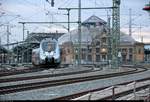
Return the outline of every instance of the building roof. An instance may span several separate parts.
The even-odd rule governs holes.
[[[134,41],[136,40],[132,38],[133,37],[126,34],[122,33],[120,35],[120,43],[121,45],[126,44],[132,45],[136,43],[138,41]]]
[[[95,38],[96,35],[100,33],[102,33],[103,29],[102,31],[103,27],[99,26],[99,27],[87,29],[89,28],[82,26],[81,31],[81,42],[87,42],[87,40],[90,44],[92,42],[92,38]],[[77,43],[78,41],[79,34],[78,33],[78,29],[74,29],[76,30],[71,31],[68,33],[61,36],[58,40],[58,41],[60,45],[66,42],[72,41],[73,43]]]
[[[91,43],[93,38],[97,37],[95,36],[102,33],[103,33],[104,29],[106,30],[106,24],[105,26],[106,22],[105,21],[101,19],[94,15],[90,17],[82,23],[81,30],[81,42],[87,42],[88,40],[88,43]],[[58,39],[59,44],[63,44],[63,43],[72,41],[73,43],[77,43],[78,41],[79,34],[78,33],[78,29],[77,29],[70,31],[71,32],[65,34]],[[95,26],[95,27],[93,26],[90,27],[90,25],[93,25],[94,22]],[[96,25],[96,23],[99,23],[99,25]],[[89,26],[84,26],[88,24]]]
[[[81,24],[86,24],[89,23],[87,24],[93,23],[97,23],[106,24],[106,22],[102,19],[94,15],[93,15],[90,17]]]
[[[105,31],[103,30],[107,31],[107,29],[106,22],[98,17],[94,15],[90,17],[82,23],[81,32],[81,42],[87,42],[88,40],[88,43],[91,43],[93,38],[95,38],[97,34],[98,35],[101,34]],[[65,34],[58,39],[58,41],[60,45],[66,42],[68,42],[72,41],[74,43],[78,42],[78,29],[77,29],[70,31],[71,32]],[[136,41],[130,36],[122,32],[120,32],[120,44],[122,45],[127,44],[132,45],[138,42]],[[94,26],[96,27],[91,27],[85,26],[85,24],[89,24],[90,25],[91,23],[95,23],[93,22],[97,23],[98,22],[102,24],[103,25]]]

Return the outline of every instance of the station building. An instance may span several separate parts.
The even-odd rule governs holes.
[[[110,36],[108,32],[109,29],[107,24],[108,23],[103,20],[94,15],[90,17],[82,23],[81,32],[81,63],[84,64],[99,64],[109,60],[109,55],[112,54],[108,52],[111,50],[109,41],[111,40]],[[142,62],[144,61],[144,44],[140,42],[135,41],[132,37],[128,35],[121,32],[120,37],[120,42],[119,49],[121,52],[121,62],[124,64],[130,64]],[[66,34],[62,35],[58,40],[60,45],[62,49],[62,63],[67,64],[72,64],[77,63],[78,55],[78,45],[79,47],[78,39],[79,35],[78,34],[78,29],[75,29]]]

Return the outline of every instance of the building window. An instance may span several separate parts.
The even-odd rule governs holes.
[[[75,57],[76,61],[78,59],[78,55],[76,55]]]
[[[102,32],[107,33],[107,30],[105,29],[102,30],[104,31]]]
[[[141,49],[139,47],[138,52],[138,54],[141,54]]]
[[[89,50],[88,48],[88,53],[91,53],[92,51],[91,47]]]
[[[102,43],[106,43],[106,38],[102,38]]]
[[[64,62],[66,62],[66,58],[64,56]]]
[[[122,48],[122,53],[127,53],[127,49],[126,48]]]
[[[125,62],[126,60],[126,55],[122,55],[122,61]]]
[[[64,56],[66,53],[66,51],[64,49],[63,52]]]
[[[102,55],[102,61],[106,60],[106,55]]]
[[[99,62],[100,60],[100,55],[96,55],[96,62]]]
[[[96,46],[99,46],[100,44],[100,42],[98,40],[96,43]]]
[[[82,48],[82,52],[85,52],[87,50],[84,48]]]
[[[129,61],[132,61],[132,55],[129,55]]]
[[[70,53],[70,49],[68,49],[68,53]]]
[[[82,59],[86,59],[86,58],[85,54],[82,54]]]
[[[92,61],[92,56],[90,55],[88,55],[88,61]]]
[[[129,48],[129,53],[133,53],[133,52],[132,48]]]
[[[96,53],[99,53],[99,50],[101,49],[97,48],[96,49]]]

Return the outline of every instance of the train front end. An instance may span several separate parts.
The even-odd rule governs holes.
[[[40,61],[40,65],[53,66],[57,67],[58,65],[59,67],[60,61],[60,51],[58,43],[55,39],[48,38],[44,40],[40,43],[40,55],[39,53]]]
[[[56,40],[54,39],[46,39],[42,41],[40,45],[40,60],[41,64],[49,65],[56,66],[60,64],[60,51],[59,46]]]

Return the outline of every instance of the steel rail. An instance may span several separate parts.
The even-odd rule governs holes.
[[[74,83],[88,81],[95,80],[107,78],[119,76],[130,74],[138,73],[144,71],[146,70],[144,70],[138,71],[136,68],[136,71],[134,70],[126,72],[116,73],[104,75],[99,75],[91,76],[76,78],[65,79],[59,80],[46,81],[42,82],[38,82],[26,84],[14,85],[2,87],[0,87],[0,95],[5,94],[12,93],[20,91],[31,90],[39,88],[49,87],[63,85],[68,84],[72,84]]]
[[[114,100],[120,97],[122,97],[129,94],[133,93],[133,90],[135,89],[131,89],[121,92],[117,93],[113,96],[114,95],[107,96],[103,98],[98,99],[100,100],[112,100],[113,99]],[[149,87],[149,84],[147,84],[142,86],[136,87],[136,91],[139,91]]]
[[[60,97],[52,99],[55,100],[69,100],[80,97],[81,96],[86,95],[86,94],[94,92],[103,90],[112,86],[108,86],[106,87],[98,88],[90,90],[89,90],[82,92],[77,93],[70,95]],[[140,79],[138,80],[130,81],[118,84],[114,85],[115,86],[122,85],[126,85],[135,81],[138,82],[147,81],[145,80],[150,80],[150,76],[149,78]],[[110,96],[99,99],[102,100],[107,99],[111,99],[112,97],[112,95]],[[115,98],[117,98],[123,94],[125,95],[125,93],[120,93],[119,95],[119,92],[117,97],[117,94],[114,95],[116,95]],[[132,91],[133,93],[133,88]],[[142,88],[143,88],[143,87],[142,86]],[[131,90],[130,91],[131,93]]]
[[[78,74],[85,73],[94,72],[98,70],[89,69],[88,70],[84,70],[73,72],[60,73],[54,74],[49,74],[41,75],[37,75],[25,77],[9,78],[5,78],[1,79],[0,80],[1,83],[8,82],[21,81],[25,80],[38,79],[46,78],[53,77],[63,76],[67,75]]]

